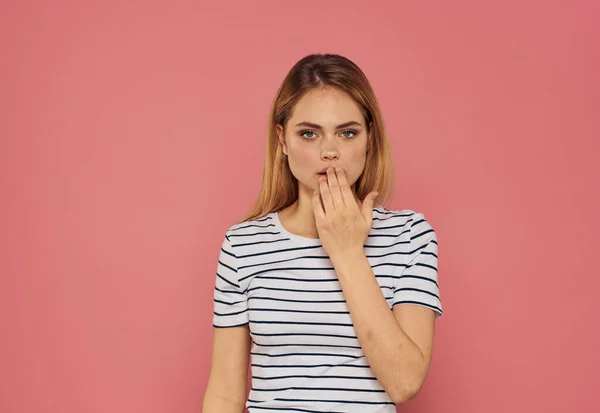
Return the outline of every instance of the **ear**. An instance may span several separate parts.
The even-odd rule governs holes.
[[[285,139],[285,135],[283,127],[279,124],[276,124],[276,130],[278,137],[280,143],[282,147],[282,151],[286,156],[288,155],[287,151],[287,147]]]

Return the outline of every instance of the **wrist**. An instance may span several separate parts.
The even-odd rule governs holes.
[[[361,246],[360,248],[348,249],[332,255],[330,257],[331,262],[336,268],[344,266],[345,267],[351,267],[359,263],[364,260],[366,260],[366,256],[364,252],[364,248]]]

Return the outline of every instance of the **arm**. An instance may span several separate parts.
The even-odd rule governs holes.
[[[334,264],[348,306],[358,339],[374,374],[395,403],[404,402],[414,397],[419,391],[426,377],[430,364],[433,342],[435,313],[430,309],[422,306],[405,304],[395,306],[391,312],[364,253],[357,254],[349,254],[346,259],[342,259]]]
[[[247,396],[248,367],[250,348],[250,338],[248,325],[236,327],[224,328],[214,328],[212,359],[208,382],[203,399],[202,413],[244,413]]]
[[[372,228],[374,199],[377,195],[377,191],[369,192],[359,208],[343,170],[329,168],[327,180],[320,178],[320,190],[314,192],[312,202],[317,228],[325,250],[330,257],[342,289],[357,337],[372,370],[392,400],[396,403],[407,401],[418,393],[428,372],[432,351],[435,317],[434,308],[441,316],[441,304],[437,291],[437,239],[433,229],[420,213],[415,213],[410,222],[410,243],[411,249],[405,270],[395,282],[393,311],[390,310],[364,251],[364,242]]]
[[[234,248],[227,233],[222,244],[218,261],[214,293],[213,335],[212,356],[209,378],[203,400],[202,413],[244,413],[247,396],[248,367],[250,354],[251,337],[249,332],[247,298],[239,283],[237,265],[237,259]]]

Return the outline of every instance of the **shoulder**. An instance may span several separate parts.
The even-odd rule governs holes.
[[[414,233],[415,231],[426,230],[433,230],[430,224],[425,218],[423,213],[410,209],[399,209],[391,210],[381,206],[380,206],[373,209],[373,221],[372,228],[376,231],[395,232],[399,235],[406,233]]]
[[[275,233],[275,226],[273,213],[268,213],[263,216],[240,223],[235,224],[228,227],[225,232],[225,240],[229,242],[233,246],[246,239],[250,239],[251,236],[259,239],[263,236]]]

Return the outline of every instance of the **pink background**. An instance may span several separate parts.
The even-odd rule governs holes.
[[[395,154],[398,181],[392,207],[422,211],[438,232],[440,247],[440,282],[445,315],[437,324],[433,366],[421,394],[398,410],[416,413],[599,412],[600,325],[597,308],[600,273],[598,267],[599,201],[600,17],[598,1],[480,1],[310,2],[212,2],[153,1],[147,2],[4,1],[0,7],[0,246],[0,413],[198,412],[210,368],[212,293],[219,247],[225,230],[251,208],[261,184],[267,112],[277,88],[290,67],[305,54],[329,51],[350,57],[367,73],[379,98]]]

